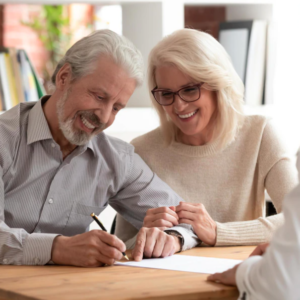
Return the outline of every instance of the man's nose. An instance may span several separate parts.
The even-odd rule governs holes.
[[[103,106],[102,108],[95,111],[95,113],[99,119],[101,123],[105,123],[104,124],[108,123],[111,115],[112,109],[108,104],[107,106]]]

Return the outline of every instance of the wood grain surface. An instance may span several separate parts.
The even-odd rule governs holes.
[[[238,293],[236,288],[210,282],[206,281],[207,274],[201,274],[166,270],[162,270],[121,266],[109,266],[91,269],[63,266],[8,266],[0,265],[0,300],[27,300],[31,299],[64,300],[79,300],[106,299],[120,300],[131,299],[158,300],[163,299],[174,300],[219,299],[228,300],[237,299]],[[186,255],[222,258],[239,259],[246,259],[255,247],[250,246],[244,247],[201,247],[192,249],[177,255]],[[129,258],[131,253],[127,251]]]

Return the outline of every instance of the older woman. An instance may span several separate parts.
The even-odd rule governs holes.
[[[235,71],[225,50],[214,38],[203,32],[184,28],[164,38],[152,51],[149,58],[148,80],[151,99],[160,119],[160,127],[132,141],[136,151],[159,177],[172,187],[186,202],[176,207],[152,209],[148,211],[144,221],[145,227],[169,227],[182,223],[191,224],[199,239],[210,246],[235,245],[254,245],[269,241],[274,230],[284,222],[282,214],[265,218],[265,190],[267,190],[277,211],[281,211],[283,198],[297,183],[297,169],[287,155],[285,149],[270,120],[262,116],[247,116],[242,112],[244,89],[243,84]],[[116,234],[126,242],[128,248],[133,247],[136,230],[118,215],[117,219]]]

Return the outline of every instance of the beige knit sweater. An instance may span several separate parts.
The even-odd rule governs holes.
[[[136,151],[157,175],[176,191],[186,202],[204,204],[209,214],[217,223],[217,246],[228,245],[254,245],[264,242],[269,241],[274,230],[283,223],[283,214],[265,218],[265,189],[270,196],[277,211],[281,212],[284,197],[297,183],[297,171],[293,161],[289,157],[271,121],[261,116],[246,116],[244,123],[235,141],[221,151],[217,151],[213,144],[198,146],[191,146],[174,142],[168,147],[164,147],[163,140],[160,129],[158,128],[132,141]],[[127,247],[132,248],[137,230],[118,215],[117,220],[116,233],[123,241],[127,241]]]

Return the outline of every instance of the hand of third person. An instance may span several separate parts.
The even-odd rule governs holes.
[[[269,243],[266,243],[258,245],[250,255],[251,256],[262,256],[265,252],[268,247],[269,247]]]
[[[216,238],[217,234],[216,233],[217,227],[216,223],[210,216],[206,210],[203,204],[199,203],[200,204],[195,204],[189,203],[181,202],[176,208],[176,212],[179,218],[179,224],[184,223],[192,225],[194,232],[198,235],[199,239],[208,245],[213,246],[216,244]]]

